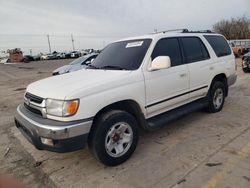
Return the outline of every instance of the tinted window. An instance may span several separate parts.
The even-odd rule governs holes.
[[[189,63],[204,60],[209,58],[209,55],[206,48],[200,39],[196,37],[183,37],[185,38],[181,38],[185,54],[186,62]]]
[[[177,38],[165,38],[167,39],[162,39],[159,41],[158,42],[155,47],[151,57],[153,61],[153,59],[159,56],[169,56],[171,60],[171,66],[175,66],[183,64],[182,63],[182,58],[180,50],[179,43]]]
[[[109,44],[97,57],[93,62],[92,65],[97,68],[102,69],[119,69],[134,70],[139,68],[147,51],[152,40],[150,39],[139,39],[137,40],[133,40],[117,42]]]
[[[206,35],[203,37],[205,37],[211,46],[218,57],[220,57],[224,56],[229,55],[231,54],[231,50],[227,42],[222,36],[210,35]]]

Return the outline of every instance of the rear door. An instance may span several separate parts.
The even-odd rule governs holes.
[[[200,98],[206,95],[211,77],[210,75],[212,70],[211,65],[212,67],[212,64],[209,53],[200,37],[193,36],[195,37],[181,37],[180,39],[185,58],[185,63],[187,64],[189,71],[190,75],[189,79],[190,93],[190,101]]]
[[[188,91],[189,87],[189,74],[188,69],[186,64],[183,64],[183,59],[181,50],[178,38],[166,38],[158,41],[152,53],[151,58],[152,60],[159,56],[169,56],[171,61],[171,67],[167,69],[158,70],[154,71],[148,71],[144,72],[146,89],[146,106],[148,117],[152,117],[153,116],[169,110],[181,105],[187,102],[189,96],[186,92]]]

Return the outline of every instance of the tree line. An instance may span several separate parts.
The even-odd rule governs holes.
[[[219,33],[225,36],[228,40],[239,39],[250,39],[250,19],[244,16],[242,17],[236,18],[232,18],[229,20],[222,20],[213,25],[213,30],[217,33]]]

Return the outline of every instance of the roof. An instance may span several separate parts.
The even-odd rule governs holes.
[[[209,30],[199,31],[190,31],[186,29],[182,29],[184,30],[173,30],[163,31],[155,33],[153,33],[145,35],[138,36],[125,38],[115,41],[116,42],[130,40],[150,39],[156,40],[165,37],[169,37],[186,36],[195,36],[212,35],[221,35],[216,33],[215,33]]]

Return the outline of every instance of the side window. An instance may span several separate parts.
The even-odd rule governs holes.
[[[205,46],[201,40],[197,37],[185,37],[181,38],[183,46],[186,59],[186,62],[189,63],[205,60],[210,58],[207,50]]]
[[[182,57],[181,55],[179,43],[177,38],[165,38],[167,39],[162,39],[158,41],[155,47],[151,56],[152,60],[157,57],[160,56],[169,56],[171,60],[171,66],[177,66],[182,64]]]
[[[209,43],[213,49],[217,56],[218,57],[226,56],[231,54],[231,50],[228,43],[227,42],[224,38],[224,37],[217,35],[204,35],[204,36]]]

